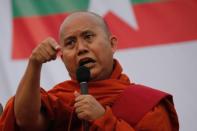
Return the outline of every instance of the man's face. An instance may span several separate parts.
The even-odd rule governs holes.
[[[115,52],[116,44],[116,38],[108,35],[107,34],[101,25],[98,21],[98,18],[94,18],[93,16],[85,15],[79,15],[77,16],[73,16],[64,23],[61,34],[61,40],[62,52],[63,54],[62,59],[70,75],[73,79],[77,79],[76,78],[75,74],[78,67],[83,65],[89,68],[91,73],[91,80],[100,80],[105,79],[109,77],[112,71],[113,67],[113,53]]]

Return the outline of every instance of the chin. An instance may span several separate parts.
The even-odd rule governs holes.
[[[100,68],[98,68],[94,67],[90,69],[91,76],[91,80],[89,81],[93,81],[104,80],[105,78],[103,76],[104,73],[103,72],[105,71]]]
[[[91,78],[90,81],[94,81],[99,80],[99,74],[98,76],[99,73],[93,69],[90,70],[91,74]]]

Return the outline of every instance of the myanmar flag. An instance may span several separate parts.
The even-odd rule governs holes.
[[[193,13],[197,11],[196,0],[129,0],[79,0],[75,1],[71,0],[13,0],[12,7],[13,5],[13,22],[14,26],[13,33],[13,42],[12,59],[26,59],[30,54],[33,48],[45,38],[49,36],[52,36],[58,39],[58,30],[60,25],[63,20],[70,12],[83,10],[87,10],[96,12],[103,16],[109,24],[111,30],[119,39],[119,49],[142,47],[143,46],[151,46],[161,44],[165,44],[174,42],[187,41],[197,39],[197,31],[196,33],[197,25],[197,17],[193,17]]]
[[[27,66],[29,56],[34,48],[43,40],[49,36],[53,37],[58,41],[58,37],[59,27],[62,21],[72,12],[85,10],[95,12],[103,17],[107,22],[111,31],[118,37],[118,50],[115,55],[122,65],[125,73],[130,77],[131,81],[153,87],[173,94],[180,122],[181,131],[197,131],[196,120],[197,108],[196,104],[197,96],[196,94],[197,90],[197,59],[197,0],[0,0],[0,102],[4,105],[11,96],[14,95],[20,80]],[[70,78],[60,58],[58,59],[52,62],[49,62],[43,65],[41,80],[41,86],[46,90],[50,89],[56,84]]]

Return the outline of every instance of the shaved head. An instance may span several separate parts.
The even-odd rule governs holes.
[[[61,26],[60,31],[60,42],[62,53],[62,59],[68,71],[71,78],[75,79],[76,77],[76,71],[78,67],[83,65],[90,69],[91,76],[91,80],[100,80],[104,79],[109,78],[111,73],[113,69],[113,55],[116,51],[117,39],[114,35],[111,34],[107,25],[107,24],[102,17],[94,13],[90,12],[75,12],[66,17]]]
[[[60,28],[59,34],[60,40],[62,39],[63,31],[65,28],[65,27],[70,21],[79,17],[84,17],[82,16],[86,17],[90,17],[89,18],[96,21],[99,26],[103,29],[107,36],[110,36],[111,34],[111,33],[108,26],[107,22],[99,15],[95,13],[86,11],[82,11],[80,12],[74,12],[65,18],[65,19],[61,25]]]

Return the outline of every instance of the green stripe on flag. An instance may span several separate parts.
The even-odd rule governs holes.
[[[62,13],[65,12],[70,12],[83,10],[87,10],[89,5],[90,0],[12,0],[13,12],[13,16],[16,17],[35,16],[45,15]],[[130,0],[131,3],[135,4],[151,2],[166,1],[164,0]]]
[[[13,16],[15,17],[32,16],[43,15],[54,14],[66,12],[69,12],[83,10],[87,10],[89,2],[89,0],[12,0],[13,12]]]

